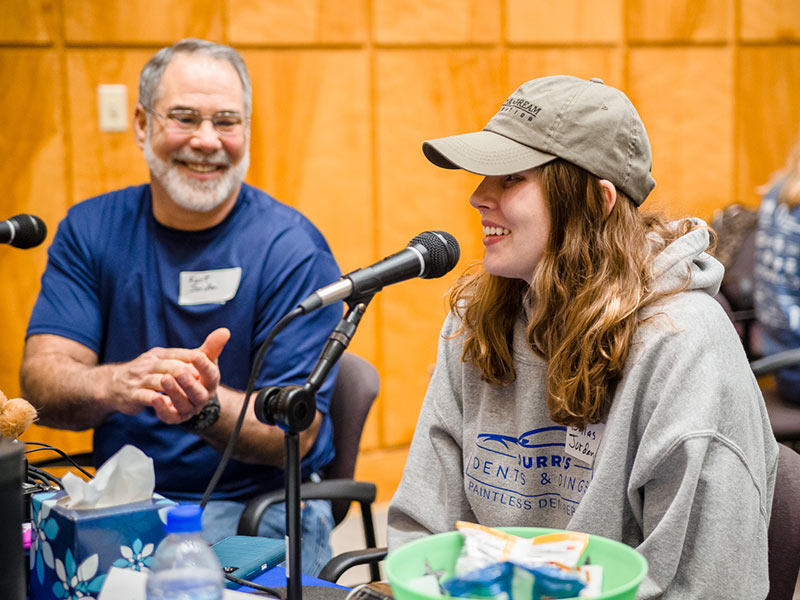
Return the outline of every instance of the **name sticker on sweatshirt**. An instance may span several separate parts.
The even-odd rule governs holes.
[[[574,458],[592,466],[604,432],[605,423],[588,424],[583,431],[574,426],[567,427],[565,449],[566,453]]]
[[[180,305],[217,304],[223,304],[235,297],[241,278],[241,267],[201,271],[181,271],[179,275],[179,294],[178,301]]]

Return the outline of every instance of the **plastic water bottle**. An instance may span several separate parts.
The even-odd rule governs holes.
[[[216,555],[200,534],[202,527],[201,521],[202,511],[199,505],[179,505],[167,513],[166,536],[157,549],[150,567],[151,571],[147,580],[147,600],[221,600],[223,593],[223,577],[221,565]]]

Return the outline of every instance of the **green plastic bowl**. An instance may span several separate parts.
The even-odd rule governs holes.
[[[408,585],[409,581],[425,574],[425,561],[434,570],[444,570],[449,578],[453,573],[455,563],[463,544],[461,532],[453,531],[429,536],[409,543],[390,553],[385,563],[385,572],[397,600],[429,600],[436,597],[421,593]],[[606,600],[635,600],[636,592],[648,569],[647,561],[638,551],[622,543],[599,536],[590,535],[583,561],[587,556],[591,564],[603,565],[603,579],[602,594],[596,598]],[[562,530],[526,527],[498,528],[513,535],[528,538]]]

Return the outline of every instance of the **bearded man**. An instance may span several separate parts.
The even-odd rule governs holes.
[[[231,47],[188,38],[157,52],[141,72],[132,128],[150,171],[150,183],[115,191],[75,204],[60,224],[51,246],[39,296],[29,322],[21,374],[23,393],[37,408],[42,425],[71,430],[94,429],[94,459],[99,466],[125,444],[135,444],[155,461],[156,491],[173,500],[197,502],[203,495],[238,419],[255,353],[275,324],[313,291],[336,280],[341,273],[322,234],[303,215],[243,181],[248,167],[252,100],[250,80],[242,57]],[[204,511],[204,534],[210,543],[235,533],[238,519],[248,498],[283,486],[284,432],[257,421],[251,403],[232,457]],[[273,340],[255,386],[303,384],[343,311],[339,303],[292,322]],[[318,411],[311,427],[300,434],[303,479],[307,479],[333,458],[332,429],[328,408],[336,373],[332,372],[316,396]],[[333,523],[328,501],[310,501],[302,508],[303,571],[315,575],[330,555],[328,538]],[[282,538],[285,531],[285,509],[280,505],[266,512],[259,534]]]

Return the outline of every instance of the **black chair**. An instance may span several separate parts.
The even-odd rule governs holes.
[[[779,444],[778,470],[776,480],[771,515],[768,532],[768,543],[770,590],[766,600],[792,600],[800,571],[800,500],[800,455],[783,444]]]
[[[381,580],[377,562],[371,557],[376,549],[376,539],[372,506],[376,497],[376,486],[372,482],[353,481],[360,441],[365,421],[371,406],[379,391],[379,376],[376,370],[368,361],[346,351],[339,362],[339,370],[330,405],[330,413],[333,423],[333,443],[335,450],[335,458],[321,473],[322,481],[303,483],[300,487],[300,500],[326,499],[331,501],[335,528],[346,516],[352,502],[359,502],[365,540],[366,550],[358,550],[335,557],[324,567],[318,577],[329,581],[336,581],[343,572],[355,565],[369,563],[371,581]],[[238,534],[255,536],[263,513],[271,506],[285,501],[284,490],[277,490],[250,499],[238,523]]]
[[[776,390],[761,390],[764,398],[773,433],[777,441],[788,444],[794,449],[800,440],[800,405],[784,399],[782,395]],[[773,373],[780,368],[786,366],[800,364],[800,347],[761,358],[750,363],[751,368],[757,377]]]
[[[755,284],[754,278],[755,258],[755,228],[744,235],[740,244],[729,260],[721,286],[720,294],[728,304],[726,308],[738,332],[749,360],[760,358],[760,333],[758,323],[755,316],[754,298]]]

